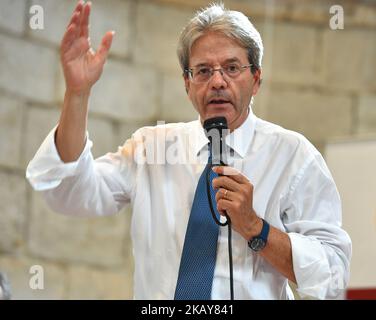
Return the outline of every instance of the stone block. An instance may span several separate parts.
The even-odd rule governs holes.
[[[376,26],[376,7],[374,3],[372,5],[370,1],[368,2],[370,3],[356,3],[356,6],[354,6],[354,12],[352,16],[351,17],[350,22],[359,26],[373,27],[374,29]],[[346,24],[345,27],[346,29]]]
[[[0,87],[14,94],[39,102],[52,102],[55,95],[55,80],[58,63],[58,55],[54,50],[26,41],[12,38],[4,35],[0,35]]]
[[[133,28],[132,19],[131,0],[96,0],[91,2],[93,2],[90,20],[90,36],[93,47],[96,50],[100,44],[102,38],[107,31],[115,30],[116,34],[111,49],[111,53],[124,57],[129,55],[132,39]],[[48,41],[60,47],[61,41],[71,17],[77,2],[76,0],[58,1],[60,0],[33,0],[32,4],[38,4],[44,8],[45,21],[45,26],[44,30],[30,30],[29,32],[31,37]]]
[[[176,53],[177,44],[179,36],[183,28],[193,16],[193,10],[178,9],[174,7],[164,6],[148,2],[139,1],[137,5],[136,20],[136,28],[137,32],[134,50],[134,59],[138,64],[156,67],[161,70],[164,70],[174,74],[181,74],[181,71]]]
[[[22,137],[23,123],[22,124],[24,109],[23,101],[2,95],[0,98],[0,164],[12,167],[20,166],[20,158]]]
[[[336,12],[331,13],[329,9],[333,6],[342,6],[344,17],[344,27],[345,29],[353,27],[376,27],[376,7],[374,3],[371,4],[372,1],[353,1],[339,0],[335,2],[325,1],[306,1],[293,0],[284,3],[287,10],[284,17],[288,17],[290,21],[301,22],[315,23],[329,28],[329,22]]]
[[[115,270],[106,269],[102,270],[78,266],[71,266],[68,271],[68,280],[69,286],[68,295],[68,299],[73,299],[77,300],[84,299],[95,299],[104,300],[109,299],[113,300],[122,299],[133,299],[133,285],[132,270],[126,267]]]
[[[0,256],[0,271],[7,275],[11,289],[12,299],[17,300],[24,300],[65,299],[66,279],[64,268],[56,264],[39,259],[15,255]],[[43,288],[37,289],[35,286],[36,280],[35,276],[42,276],[41,269],[43,273],[43,282],[38,283],[39,285],[43,284]],[[34,266],[39,266],[37,270],[30,269]],[[30,287],[30,280],[32,285]]]
[[[271,87],[270,83],[264,82],[262,82],[262,84],[256,96],[253,97],[253,102],[252,109],[255,115],[261,118],[265,118],[267,115],[267,110],[269,101],[271,97]]]
[[[17,250],[24,245],[25,238],[26,208],[26,183],[24,178],[15,174],[0,171],[0,248],[0,252],[12,252]]]
[[[101,77],[92,89],[89,104],[89,111],[98,116],[104,116],[122,122],[135,122],[153,119],[156,115],[159,107],[158,102],[159,93],[156,87],[158,83],[157,73],[152,69],[141,66],[133,65],[108,59],[105,65]],[[65,83],[63,73],[59,67],[58,80],[57,100],[63,101],[65,90]]]
[[[317,142],[324,141],[330,138],[347,135],[351,134],[352,126],[352,109],[351,98],[344,96],[338,96],[308,92],[286,91],[273,90],[268,103],[267,115],[266,120],[276,123],[286,128],[304,134],[309,140]]]
[[[267,14],[272,18],[283,18],[287,16],[291,10],[291,6],[286,5],[285,1],[276,1],[254,0],[251,1],[247,0],[228,0],[225,2],[225,6],[227,9],[240,11],[249,16],[254,17],[262,17]],[[184,0],[153,0],[153,2],[157,3],[190,9],[195,11],[208,6],[211,2],[204,0],[192,0],[188,1]]]
[[[285,23],[276,23],[273,28],[264,28],[263,34],[264,38],[265,56],[264,65],[269,72],[265,75],[273,82],[287,83],[303,85],[311,85],[317,83],[319,79],[317,69],[318,59],[316,58],[319,52],[318,43],[318,34],[315,28],[311,27],[294,25]]]
[[[365,92],[371,90],[375,90],[376,86],[376,74],[374,70],[376,70],[376,34],[374,30],[345,30],[329,30],[324,32],[323,39],[323,78],[326,84],[329,88],[340,89],[344,89],[356,92]]]
[[[24,130],[24,142],[22,160],[23,165],[25,168],[31,159],[32,159],[47,135],[59,121],[60,112],[57,108],[55,109],[40,108],[33,106],[29,106],[26,112],[26,126]]]
[[[179,77],[166,74],[162,78],[162,99],[161,106],[162,104],[161,112],[158,116],[158,120],[163,120],[167,122],[183,122],[195,120],[198,118],[198,113],[195,109],[187,95],[185,90],[183,77],[181,76]]]
[[[29,224],[29,241],[28,245],[31,253],[35,256],[68,263],[81,262],[102,267],[117,266],[124,262],[124,241],[127,235],[126,216],[122,214],[105,217],[85,217],[65,216],[52,212],[47,206],[40,193],[33,192],[31,202],[31,216]]]
[[[101,78],[94,87],[92,91],[92,95],[90,99],[90,110],[94,113],[104,115],[120,121],[124,121],[128,122],[153,119],[157,113],[158,107],[157,102],[158,94],[156,87],[158,80],[156,73],[152,70],[143,66],[131,65],[109,60],[107,63]]]
[[[104,155],[108,152],[113,152],[117,150],[117,145],[115,142],[115,134],[113,126],[110,120],[91,117],[89,116],[88,126],[88,130],[90,138],[93,142],[93,146],[92,151],[94,158]]]
[[[116,140],[117,146],[121,146],[125,143],[127,139],[131,138],[132,134],[138,129],[145,126],[153,126],[157,124],[157,122],[153,121],[149,121],[147,122],[143,122],[123,123],[119,124],[118,133]]]
[[[25,25],[25,13],[28,8],[26,7],[27,1],[25,0],[1,0],[0,21],[0,28],[10,31],[16,34],[22,34],[24,31]]]
[[[288,14],[291,19],[295,21],[303,22],[324,23],[329,23],[329,19],[333,16],[329,13],[330,7],[334,4],[327,1],[289,1],[293,3],[291,4],[289,9],[290,9]],[[336,4],[344,5],[342,3],[340,4],[341,1],[337,1]]]
[[[358,107],[358,124],[357,133],[376,133],[376,95],[364,95],[359,98]]]

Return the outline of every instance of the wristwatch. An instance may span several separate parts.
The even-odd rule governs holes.
[[[248,245],[253,251],[257,252],[263,249],[266,245],[270,227],[268,223],[263,219],[262,218],[263,224],[262,229],[259,235],[258,235],[254,237],[248,241]]]

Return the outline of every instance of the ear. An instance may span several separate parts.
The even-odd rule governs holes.
[[[189,77],[187,75],[183,75],[184,80],[185,88],[187,95],[189,95],[190,85]]]
[[[260,87],[261,83],[261,73],[262,73],[261,69],[257,69],[253,75],[253,85],[252,94],[253,96],[256,95]]]

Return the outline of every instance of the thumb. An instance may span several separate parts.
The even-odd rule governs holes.
[[[115,33],[115,31],[108,31],[104,36],[102,39],[101,43],[97,52],[97,55],[101,61],[105,61],[108,55],[109,50],[110,50]]]

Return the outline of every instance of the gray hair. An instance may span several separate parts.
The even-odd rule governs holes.
[[[261,37],[259,33],[247,17],[243,13],[236,11],[232,11],[225,9],[223,3],[219,4],[213,4],[199,12],[194,16],[183,30],[179,38],[177,51],[179,62],[184,73],[189,67],[189,60],[191,49],[195,41],[207,32],[211,31],[223,33],[230,38],[235,40],[248,51],[248,59],[250,64],[252,64],[252,72],[261,68],[263,52],[263,46]]]

